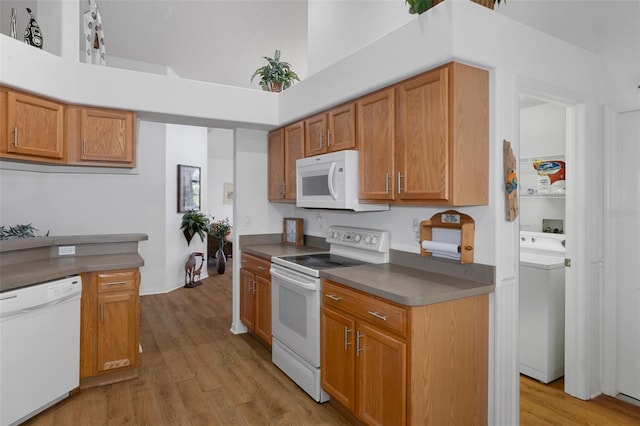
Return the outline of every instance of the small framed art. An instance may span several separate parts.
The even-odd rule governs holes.
[[[303,218],[283,218],[283,243],[295,245],[300,246],[304,244],[303,233]]]
[[[184,165],[178,165],[177,176],[178,176],[177,189],[177,209],[179,213],[195,210],[199,211],[201,207],[201,167]]]

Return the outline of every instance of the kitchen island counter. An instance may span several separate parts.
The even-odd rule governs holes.
[[[494,292],[495,285],[460,278],[399,265],[385,263],[387,264],[372,264],[323,270],[320,274],[322,278],[327,278],[347,286],[387,300],[407,306],[421,306]]]

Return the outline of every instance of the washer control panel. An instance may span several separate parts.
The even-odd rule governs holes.
[[[389,232],[381,230],[339,226],[330,226],[327,233],[326,242],[332,244],[337,244],[365,250],[384,252],[388,251],[389,243]]]

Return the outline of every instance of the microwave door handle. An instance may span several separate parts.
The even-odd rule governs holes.
[[[334,200],[337,199],[333,183],[334,179],[335,172],[336,166],[336,162],[332,162],[329,170],[328,177],[328,188],[331,196]]]

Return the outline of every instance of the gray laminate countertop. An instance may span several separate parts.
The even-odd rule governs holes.
[[[493,292],[495,288],[494,284],[466,279],[406,266],[385,263],[326,269],[320,272],[321,278],[327,278],[349,287],[407,306],[420,306],[484,294]],[[248,245],[242,248],[242,252],[252,254],[268,260],[273,256],[295,255],[308,253],[329,251],[315,247],[305,246],[294,246],[279,244],[266,244],[262,245]]]
[[[244,253],[251,254],[270,261],[272,256],[292,256],[310,253],[325,253],[330,250],[309,246],[300,246],[281,244],[268,244],[244,246],[240,249]]]
[[[482,283],[408,267],[386,263],[387,264],[372,264],[323,270],[320,274],[322,278],[327,278],[355,289],[407,306],[418,306],[431,304],[494,292],[495,285]]]
[[[121,269],[138,268],[144,266],[144,261],[138,252],[138,242],[149,239],[146,234],[99,234],[93,235],[42,237],[4,241],[0,242],[0,292],[14,290],[19,288],[42,283],[82,273]],[[73,248],[74,254],[70,255],[60,255],[59,247]]]

